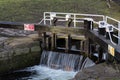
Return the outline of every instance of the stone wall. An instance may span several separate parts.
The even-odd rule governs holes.
[[[80,71],[75,75],[74,79],[70,79],[73,80],[120,80],[120,72],[117,66],[120,66],[120,65],[117,65],[115,68],[115,64],[113,67],[113,65],[109,65],[105,63],[101,63],[101,64],[96,65],[82,70]]]
[[[27,31],[12,29],[6,29],[0,28],[0,74],[6,73],[16,70],[31,66],[39,64],[40,60],[40,51],[41,53],[40,42],[39,37],[37,32]]]

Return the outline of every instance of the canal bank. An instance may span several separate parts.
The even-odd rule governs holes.
[[[39,64],[40,60],[40,50],[41,52],[40,46],[40,42],[39,37],[37,32],[27,31],[20,30],[14,29],[8,29],[0,28],[0,75],[3,75],[5,73],[9,73],[9,72],[25,68],[26,67],[27,67]]]

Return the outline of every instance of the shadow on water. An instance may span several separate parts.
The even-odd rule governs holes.
[[[95,65],[95,63],[93,61],[86,57],[85,56],[72,54],[64,53],[49,51],[43,51],[41,56],[40,65],[35,66],[27,68],[23,70],[16,71],[10,74],[5,75],[0,77],[0,80],[67,80],[73,78],[77,71],[80,71],[82,69]]]
[[[25,77],[30,76],[34,74],[35,74],[35,72],[23,71],[15,71],[17,72],[13,72],[9,74],[4,75],[0,77],[0,80],[29,80],[27,79],[22,79],[22,77]]]

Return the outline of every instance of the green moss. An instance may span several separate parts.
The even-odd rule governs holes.
[[[40,52],[41,48],[40,50],[40,46],[35,46],[31,48],[31,52]]]
[[[2,74],[7,72],[16,70],[25,68],[26,67],[32,66],[40,63],[40,52],[35,52],[36,53],[21,54],[23,55],[12,56],[11,58],[4,60],[0,60],[0,75],[2,72]]]
[[[105,80],[120,80],[120,78],[114,77],[116,78],[108,78]]]
[[[29,48],[25,48],[21,49],[17,48],[15,50],[15,54],[13,55],[18,55],[25,54],[29,53]]]
[[[43,12],[50,11],[55,12],[53,11],[58,12],[67,12],[82,13],[86,13],[99,14],[103,14],[111,16],[120,20],[120,13],[119,15],[120,11],[120,6],[116,5],[118,4],[112,3],[112,8],[109,9],[106,4],[106,1],[104,0],[0,0],[0,17],[1,15],[0,20],[3,21],[9,21],[26,22],[39,22],[43,17]]]

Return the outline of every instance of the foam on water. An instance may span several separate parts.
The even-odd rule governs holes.
[[[29,71],[34,72],[35,70],[35,74],[28,77],[25,77],[21,79],[23,80],[68,80],[73,78],[77,72],[69,71],[65,71],[58,69],[60,70],[53,69],[43,66],[39,66],[41,65],[37,66],[36,66],[26,69],[26,71]]]
[[[73,78],[77,72],[74,71],[80,71],[80,70],[85,68],[88,67],[95,65],[90,59],[81,55],[77,55],[71,54],[63,53],[48,51],[43,51],[41,58],[41,60],[40,65],[27,68],[27,69],[24,70],[33,73],[31,72],[35,72],[35,73],[27,77],[24,77],[19,80],[68,80]]]

